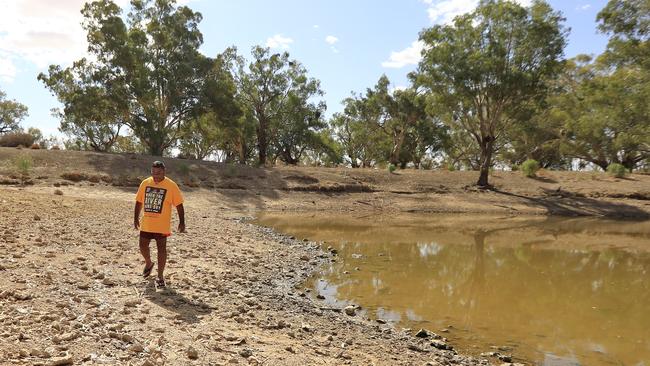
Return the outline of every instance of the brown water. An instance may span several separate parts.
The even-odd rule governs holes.
[[[391,321],[398,327],[425,328],[443,335],[459,351],[476,355],[493,351],[513,355],[515,360],[538,365],[650,365],[650,222],[615,221],[590,218],[507,217],[452,215],[412,215],[391,217],[379,216],[358,217],[341,215],[266,213],[257,218],[259,223],[298,237],[321,242],[338,250],[338,261],[325,266],[308,284],[331,305],[354,303],[364,307],[367,316]]]

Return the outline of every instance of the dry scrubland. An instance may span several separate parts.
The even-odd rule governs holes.
[[[320,263],[338,259],[334,254],[322,252],[318,243],[298,241],[243,220],[259,210],[312,210],[376,212],[416,211],[439,212],[484,212],[514,214],[598,215],[645,218],[650,212],[650,175],[633,175],[625,179],[613,179],[602,173],[542,172],[537,179],[526,179],[518,173],[495,172],[491,178],[496,190],[482,191],[472,186],[477,173],[432,171],[384,171],[331,168],[282,167],[263,169],[192,161],[167,159],[169,177],[179,182],[186,195],[188,234],[174,234],[169,240],[168,290],[155,289],[152,281],[139,278],[142,265],[137,248],[137,233],[131,226],[133,196],[140,179],[146,175],[152,158],[144,156],[0,148],[0,326],[0,365],[113,364],[126,365],[183,364],[208,365],[229,364],[306,365],[373,364],[501,364],[495,357],[474,359],[457,355],[432,335],[422,339],[389,324],[367,320],[357,311],[326,308],[301,285]],[[16,158],[30,156],[33,163],[26,176],[19,172]]]

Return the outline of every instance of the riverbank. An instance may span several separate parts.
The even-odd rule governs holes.
[[[602,216],[620,218],[650,218],[650,174],[632,174],[625,178],[614,178],[602,172],[574,172],[541,170],[536,178],[526,178],[519,172],[493,171],[490,176],[491,189],[479,189],[474,184],[477,178],[477,172],[405,170],[390,174],[387,170],[283,166],[271,168],[258,168],[220,163],[165,158],[169,176],[176,180],[184,191],[209,191],[228,208],[242,212],[266,210],[312,211],[413,212],[524,214],[578,216]],[[0,185],[13,186],[25,185],[43,188],[64,187],[71,189],[87,187],[113,187],[130,192],[147,176],[152,157],[132,154],[107,154],[88,152],[58,151],[0,148]],[[19,172],[20,161],[29,161],[26,175]]]

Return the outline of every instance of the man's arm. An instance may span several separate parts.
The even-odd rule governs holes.
[[[178,232],[183,233],[185,232],[185,221],[184,208],[182,203],[176,206],[176,207],[179,218],[179,221]]]
[[[137,201],[136,201],[134,209],[134,227],[137,231],[138,230],[140,225],[139,218],[142,206],[142,203]]]

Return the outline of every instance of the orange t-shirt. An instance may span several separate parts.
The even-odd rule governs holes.
[[[141,220],[140,230],[146,232],[159,233],[167,235],[171,235],[171,218],[172,208],[177,206],[183,203],[183,197],[176,183],[166,177],[161,182],[157,183],[154,181],[153,177],[149,177],[140,184],[136,197],[137,202],[143,203],[144,209],[144,214]]]

